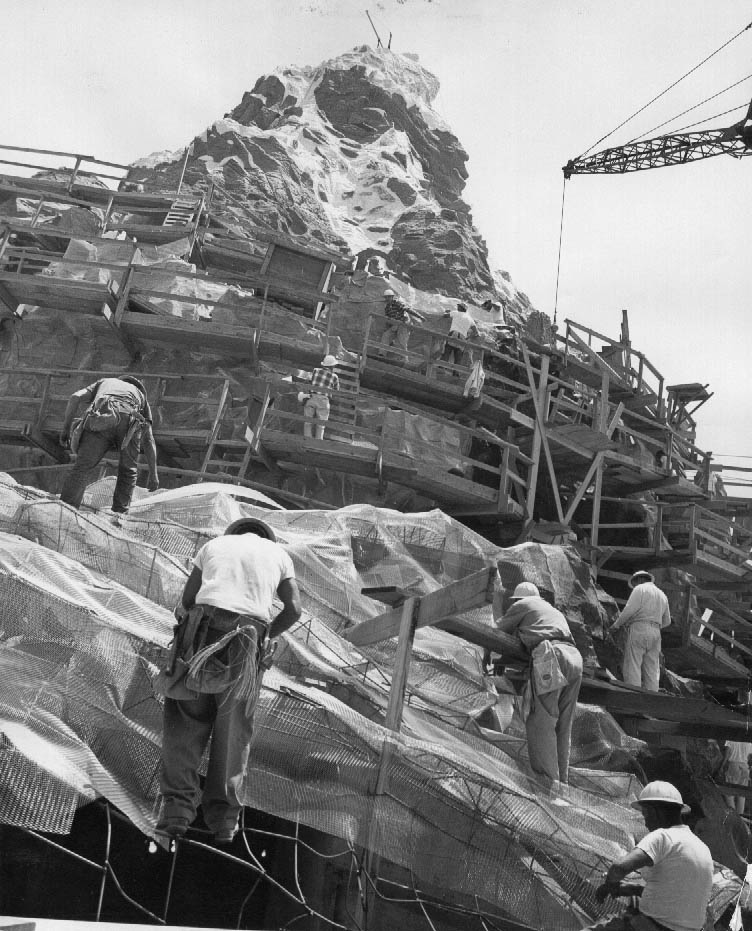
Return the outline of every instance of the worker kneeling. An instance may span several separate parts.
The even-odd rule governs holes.
[[[604,882],[596,891],[596,898],[601,902],[610,896],[640,896],[639,911],[632,910],[622,915],[591,926],[591,931],[697,931],[705,926],[707,905],[712,891],[713,863],[709,849],[682,821],[682,815],[690,811],[678,790],[669,782],[655,781],[645,786],[632,806],[642,812],[648,832],[631,852],[608,868]],[[629,873],[644,869],[645,886],[623,882]]]
[[[301,616],[300,598],[291,558],[277,542],[271,527],[253,518],[243,518],[229,525],[224,536],[209,541],[198,552],[175,614],[178,622],[168,665],[157,686],[165,695],[161,776],[162,813],[156,832],[176,837],[184,835],[195,817],[200,796],[205,823],[219,844],[233,841],[242,807],[242,791],[250,750],[254,712],[264,671],[274,649],[271,640],[290,628]],[[201,794],[198,770],[210,736],[211,746],[205,784]],[[272,620],[274,595],[282,601],[283,610]]]
[[[533,583],[523,582],[516,587],[511,597],[513,604],[497,623],[500,630],[518,637],[522,645],[531,656],[531,672],[530,683],[531,703],[526,725],[530,765],[534,771],[564,783],[568,782],[572,724],[582,678],[583,663],[564,615],[541,597],[538,589]]]

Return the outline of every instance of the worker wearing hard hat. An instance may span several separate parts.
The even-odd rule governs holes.
[[[529,582],[522,582],[513,590],[511,606],[497,622],[500,631],[518,636],[522,645],[531,656],[531,676],[530,680],[531,706],[526,721],[529,761],[534,771],[564,783],[568,783],[572,724],[582,678],[583,663],[564,615],[541,597],[537,586]]]
[[[654,577],[649,571],[641,570],[634,573],[629,580],[629,585],[632,590],[626,605],[613,625],[611,631],[627,626],[627,635],[622,665],[624,683],[658,692],[660,673],[661,629],[669,626],[671,622],[668,600],[665,594],[655,585]]]
[[[713,885],[713,860],[709,849],[682,821],[682,815],[690,811],[678,790],[669,782],[655,781],[645,786],[632,806],[642,812],[648,832],[632,851],[608,869],[603,883],[596,891],[596,898],[602,902],[609,896],[640,896],[639,912],[626,914],[597,925],[599,931],[696,931],[704,927],[707,907]],[[633,883],[625,883],[624,879],[631,873],[644,870],[645,888]]]
[[[304,405],[304,414],[307,419],[303,427],[305,437],[310,438],[323,439],[326,421],[330,418],[330,397],[332,392],[339,391],[340,386],[338,376],[334,371],[338,361],[334,355],[328,353],[322,360],[319,366],[314,369],[311,378],[311,388]]]
[[[218,843],[230,843],[234,839],[243,802],[242,792],[253,727],[253,715],[263,672],[271,653],[270,642],[293,625],[302,614],[293,563],[265,521],[243,517],[229,525],[224,535],[208,541],[198,552],[175,614],[178,624],[170,665],[161,678],[165,699],[161,775],[162,813],[156,831],[176,838],[184,835],[195,817],[200,794],[204,820]],[[199,788],[199,767],[210,736],[211,748],[203,794]],[[273,617],[275,595],[282,602],[282,611]]]

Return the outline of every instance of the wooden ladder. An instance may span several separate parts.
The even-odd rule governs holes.
[[[223,387],[214,423],[211,431],[207,448],[200,471],[204,477],[218,472],[242,479],[245,475],[252,456],[252,446],[246,439],[220,439],[220,434],[224,418],[229,406],[231,399],[229,395],[229,381],[225,381]]]
[[[359,362],[338,362],[333,371],[337,374],[339,381],[339,391],[331,396],[329,422],[351,426],[355,426],[359,391]],[[346,431],[351,439],[353,431]],[[346,432],[337,429],[338,433]],[[327,429],[327,433],[333,432]]]
[[[193,223],[198,204],[195,199],[183,197],[184,198],[178,198],[173,202],[166,215],[162,225],[164,227],[179,227],[188,226]]]

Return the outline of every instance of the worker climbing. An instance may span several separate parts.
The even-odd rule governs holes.
[[[529,684],[530,710],[525,721],[531,769],[557,782],[568,783],[572,724],[583,673],[583,663],[565,616],[541,597],[537,586],[529,582],[522,582],[516,586],[511,597],[512,605],[497,621],[498,628],[505,633],[516,635],[522,646],[530,656],[531,670]],[[498,605],[495,599],[494,612],[496,617]]]

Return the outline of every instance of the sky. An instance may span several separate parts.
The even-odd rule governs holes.
[[[505,269],[536,306],[562,323],[568,318],[617,338],[623,307],[628,310],[632,343],[665,375],[666,383],[707,382],[715,395],[698,414],[698,446],[713,451],[716,461],[752,466],[752,406],[748,401],[748,359],[752,353],[747,216],[752,199],[752,159],[716,158],[621,176],[578,176],[564,184],[561,168],[751,23],[749,0],[433,0],[69,0],[2,0],[4,67],[11,79],[3,98],[0,143],[82,153],[124,164],[157,150],[182,148],[200,131],[233,108],[261,75],[285,65],[313,65],[376,39],[366,9],[385,43],[392,33],[392,50],[415,53],[442,84],[434,105],[468,152],[469,182],[463,195],[488,246],[491,267]],[[735,112],[703,124],[703,128],[724,126],[741,118],[752,91],[752,28],[596,149],[624,143],[743,78],[737,87],[650,136],[732,108]]]

